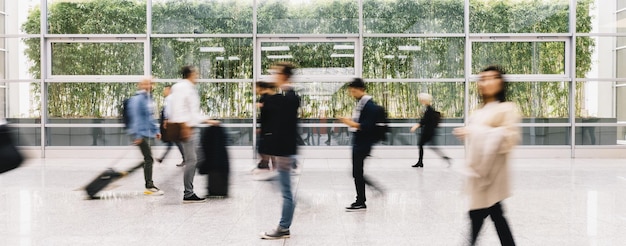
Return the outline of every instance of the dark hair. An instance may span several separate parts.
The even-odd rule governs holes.
[[[184,79],[190,78],[188,77],[196,70],[194,66],[190,65],[189,65],[181,68],[180,72],[182,76],[183,80]]]
[[[364,81],[360,78],[354,78],[348,85],[349,88],[354,88],[359,89],[366,90],[366,86]]]
[[[275,66],[277,66],[281,67],[281,71],[278,71],[282,74],[286,75],[288,80],[291,76],[292,76],[295,69],[295,67],[292,63],[286,62],[280,62],[275,64]]]
[[[506,102],[507,100],[506,94],[507,92],[507,82],[504,80],[503,75],[506,74],[504,70],[499,66],[495,65],[491,65],[482,70],[481,72],[485,72],[494,71],[498,73],[498,78],[500,78],[502,82],[501,90],[495,95],[496,100],[500,101],[501,102]],[[484,97],[483,100],[484,102]]]
[[[267,82],[263,81],[257,81],[256,84],[257,87],[265,89],[272,89],[276,87],[274,83]]]

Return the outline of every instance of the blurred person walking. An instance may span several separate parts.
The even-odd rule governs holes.
[[[149,195],[162,195],[165,193],[155,186],[152,179],[153,167],[153,158],[150,143],[154,138],[161,138],[160,130],[156,126],[156,121],[154,117],[154,112],[155,104],[152,98],[151,94],[153,83],[151,78],[145,78],[138,83],[138,90],[133,97],[130,98],[128,103],[129,123],[128,133],[132,138],[134,144],[138,146],[144,158],[143,164],[145,183],[145,189],[144,194]]]
[[[264,135],[264,140],[267,147],[267,154],[273,156],[279,175],[279,181],[283,199],[281,219],[276,229],[266,232],[261,233],[261,239],[281,239],[290,237],[290,227],[292,223],[295,207],[294,197],[291,187],[291,173],[295,160],[293,157],[297,152],[298,118],[298,113],[300,105],[300,98],[294,90],[291,79],[295,69],[294,64],[282,62],[272,65],[272,69],[279,92],[274,96],[270,96],[271,100],[266,100],[263,106],[264,110],[263,119],[264,124],[268,124],[267,132]]]
[[[172,141],[167,138],[167,124],[168,118],[167,109],[170,103],[171,86],[165,86],[163,90],[164,102],[162,109],[160,113],[160,130],[162,134],[161,140],[167,145],[166,149],[161,158],[155,159],[161,164],[170,151],[173,145],[176,145],[181,154],[182,158],[182,162],[175,165],[179,167],[184,166],[185,159],[184,154],[181,143]]]
[[[220,121],[211,120],[200,112],[200,97],[196,87],[197,81],[199,75],[196,67],[192,66],[186,66],[181,69],[182,79],[172,86],[168,110],[168,121],[166,125],[169,140],[178,142],[182,144],[185,159],[184,163],[185,167],[183,179],[184,189],[183,203],[189,203],[206,202],[205,198],[198,197],[194,192],[193,182],[196,171],[197,158],[196,151],[197,133],[196,125],[203,123],[207,123],[213,125],[219,125]]]
[[[380,140],[377,131],[377,121],[380,117],[380,114],[385,114],[384,109],[376,104],[372,99],[372,97],[366,93],[366,86],[363,80],[359,78],[356,78],[348,84],[348,90],[351,96],[357,100],[357,104],[353,112],[352,118],[339,118],[340,121],[348,126],[353,135],[352,152],[352,171],[357,195],[356,201],[346,208],[347,212],[356,211],[364,211],[367,207],[365,203],[366,201],[365,186],[367,185],[382,193],[382,189],[376,185],[369,179],[364,176],[364,160],[370,155],[373,145]]]
[[[422,129],[418,144],[419,148],[419,158],[417,163],[412,166],[413,167],[423,168],[424,145],[429,143],[433,146],[431,148],[441,157],[447,162],[449,167],[451,164],[451,159],[442,152],[437,146],[435,139],[437,129],[439,124],[441,120],[441,113],[435,110],[432,106],[432,101],[433,99],[431,95],[426,93],[420,93],[418,96],[420,104],[424,105],[426,109],[420,122],[411,128],[410,132],[415,132],[418,128]]]
[[[467,143],[467,160],[470,177],[468,178],[467,187],[470,197],[470,207],[469,216],[471,220],[471,230],[470,241],[471,245],[475,245],[481,228],[486,217],[490,216],[495,226],[501,245],[509,246],[516,245],[503,211],[502,201],[511,195],[510,190],[509,157],[510,151],[520,142],[520,129],[516,124],[521,121],[516,105],[506,100],[507,84],[503,78],[504,71],[496,66],[490,66],[481,71],[477,89],[482,97],[482,104],[471,116],[466,127],[456,128],[453,132],[457,137]]]

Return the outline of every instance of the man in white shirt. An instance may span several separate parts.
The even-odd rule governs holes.
[[[186,66],[181,69],[182,79],[172,86],[169,104],[167,111],[168,119],[168,124],[173,123],[183,123],[192,129],[191,137],[185,141],[181,142],[183,148],[185,160],[184,183],[184,196],[183,203],[189,203],[204,202],[206,198],[201,198],[196,195],[193,190],[193,180],[195,175],[197,158],[196,153],[196,143],[195,128],[198,124],[205,123],[213,125],[218,125],[220,121],[211,120],[200,112],[200,99],[199,94],[195,86],[197,84],[198,74],[197,69],[193,66]]]

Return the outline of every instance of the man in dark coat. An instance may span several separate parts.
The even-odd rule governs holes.
[[[379,114],[383,114],[384,110],[373,101],[371,96],[367,95],[365,84],[361,78],[356,78],[348,85],[348,89],[351,96],[358,100],[357,106],[355,107],[352,118],[340,118],[339,120],[350,127],[349,130],[353,132],[352,156],[353,176],[357,194],[356,201],[346,208],[346,211],[364,211],[367,207],[365,204],[366,199],[365,192],[365,186],[366,184],[382,193],[382,189],[378,188],[373,182],[364,176],[364,162],[367,156],[369,156],[373,145],[379,140],[377,137],[377,121]]]
[[[275,229],[261,234],[261,239],[275,239],[290,238],[290,233],[289,229],[292,222],[295,206],[293,195],[291,188],[291,171],[294,160],[293,156],[297,153],[297,142],[298,112],[300,105],[300,98],[295,92],[290,80],[294,72],[295,68],[291,63],[279,63],[272,66],[272,70],[275,77],[275,82],[280,91],[276,94],[267,98],[264,103],[264,110],[263,121],[268,130],[263,135],[264,140],[267,145],[267,154],[273,156],[279,173],[279,179],[283,198],[282,215],[278,227]]]

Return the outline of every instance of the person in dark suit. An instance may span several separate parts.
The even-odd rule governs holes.
[[[276,85],[280,90],[277,94],[266,98],[263,107],[263,123],[267,130],[263,137],[267,148],[267,154],[273,156],[279,175],[279,179],[283,200],[281,219],[277,228],[268,232],[264,232],[260,235],[262,239],[281,239],[290,237],[290,228],[293,218],[295,208],[295,204],[291,187],[291,173],[294,161],[293,157],[297,152],[298,123],[299,119],[298,113],[300,106],[300,98],[296,93],[291,83],[291,76],[294,74],[295,66],[289,63],[278,63],[272,66],[272,71],[275,77]]]
[[[352,157],[353,176],[357,194],[356,201],[346,208],[346,211],[364,211],[367,207],[365,203],[366,200],[365,189],[366,184],[380,192],[383,191],[369,179],[364,176],[364,161],[370,154],[372,147],[378,140],[376,136],[376,123],[378,111],[378,107],[372,99],[372,97],[366,94],[366,87],[364,81],[359,78],[355,78],[352,82],[348,84],[348,89],[351,96],[358,100],[357,104],[353,112],[352,118],[339,118],[340,121],[348,126],[350,131],[353,132]]]
[[[451,164],[451,159],[442,152],[436,145],[435,138],[438,124],[441,116],[437,114],[439,114],[432,106],[432,96],[426,93],[420,93],[418,96],[420,103],[426,107],[424,114],[420,122],[411,128],[411,132],[415,132],[418,128],[422,129],[420,138],[418,143],[419,149],[419,159],[417,163],[412,166],[413,167],[423,168],[423,162],[424,150],[423,146],[428,143],[431,143],[433,150],[448,163],[449,167]]]

